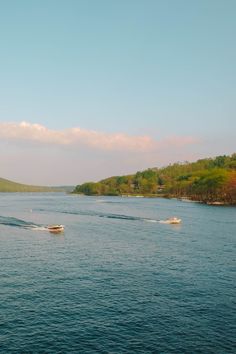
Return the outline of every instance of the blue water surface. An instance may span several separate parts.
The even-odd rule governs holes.
[[[236,207],[211,206],[175,200],[138,198],[100,197],[85,197],[61,194],[14,194],[0,194],[0,349],[0,353],[235,353],[236,344],[235,289]],[[65,233],[52,235],[42,227],[54,223],[65,224]],[[179,216],[183,221],[181,225],[171,225],[158,223],[171,216]]]

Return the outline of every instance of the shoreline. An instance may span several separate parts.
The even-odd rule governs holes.
[[[71,193],[71,194],[87,196],[98,197],[112,197],[131,198],[158,198],[171,199],[175,199],[184,202],[195,203],[199,203],[212,206],[236,206],[236,204],[232,204],[227,202],[221,201],[213,201],[201,200],[193,199],[190,197],[180,197],[163,195],[149,194],[129,194],[109,195],[103,194],[95,195],[97,194],[91,195],[89,195],[81,193]]]

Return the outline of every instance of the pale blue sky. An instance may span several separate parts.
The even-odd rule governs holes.
[[[143,157],[133,165],[127,162],[127,173],[136,168],[141,169],[147,167],[148,163],[156,165],[175,161],[234,152],[236,148],[235,138],[236,124],[235,114],[236,90],[236,50],[235,46],[236,30],[236,0],[78,0],[0,0],[0,122],[26,122],[40,124],[52,130],[62,130],[77,127],[107,134],[122,133],[135,136],[146,135],[157,141],[162,140],[174,135],[178,137],[191,137],[202,142],[193,148],[186,147],[186,157],[183,148],[180,155],[167,149],[149,161]],[[100,157],[103,162],[100,166],[104,174],[126,173],[126,165],[118,164],[121,168],[112,169],[112,154],[103,153]],[[90,170],[94,162],[92,151],[87,151],[87,162],[78,160],[82,167]],[[5,165],[6,177],[11,178],[15,176],[15,170]],[[103,176],[102,172],[95,175],[90,172],[81,179],[95,179]],[[73,180],[66,178],[66,182],[74,183],[81,177],[78,173]],[[48,175],[42,182],[54,183],[53,177]],[[14,157],[21,148],[15,144],[11,149],[16,148]],[[55,184],[64,182],[55,178]],[[33,183],[42,181],[33,178]]]

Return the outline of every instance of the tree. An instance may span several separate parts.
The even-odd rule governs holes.
[[[204,201],[210,201],[217,200],[220,196],[222,193],[222,188],[224,184],[227,179],[227,173],[225,170],[219,169],[213,169],[215,170],[206,171],[202,172],[200,177],[193,182],[193,193],[197,195],[199,197]]]
[[[236,204],[236,172],[234,171],[230,173],[228,179],[225,190],[226,192],[226,197],[229,203],[234,204]]]
[[[99,194],[99,184],[97,183],[92,182],[88,182],[79,186],[79,188],[76,187],[76,192],[78,193],[82,193],[86,195],[95,195]]]

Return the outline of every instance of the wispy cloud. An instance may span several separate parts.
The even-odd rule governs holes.
[[[27,122],[13,123],[5,122],[7,123],[0,123],[0,138],[7,140],[32,142],[37,143],[42,145],[47,144],[60,145],[65,146],[72,145],[81,146],[108,151],[131,151],[144,152],[153,151],[171,146],[174,147],[182,147],[182,146],[196,143],[196,139],[192,137],[169,137],[163,140],[157,141],[149,136],[133,136],[122,133],[114,133],[112,134],[90,130],[82,129],[78,127],[62,130],[53,130],[39,124],[32,124]]]
[[[77,184],[89,180],[98,180],[113,175],[119,175],[131,173],[150,167],[164,165],[174,161],[181,161],[187,159],[186,154],[192,153],[198,140],[190,136],[170,136],[163,139],[155,139],[149,135],[143,136],[134,136],[123,133],[107,133],[83,129],[77,127],[69,129],[59,130],[49,129],[43,125],[26,122],[16,123],[0,123],[0,164],[3,173],[0,177],[16,180],[22,183],[35,184]]]

